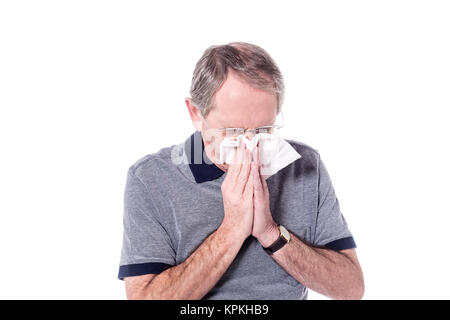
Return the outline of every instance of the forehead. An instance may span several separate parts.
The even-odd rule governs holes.
[[[256,127],[270,124],[275,120],[277,107],[277,97],[275,93],[255,88],[250,85],[233,72],[229,72],[227,78],[221,87],[216,93],[215,98],[215,107],[210,111],[211,120],[216,121],[221,125],[225,127],[244,127],[242,128]]]

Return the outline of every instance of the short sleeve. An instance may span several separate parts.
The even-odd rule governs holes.
[[[339,202],[336,196],[334,188],[327,170],[319,155],[319,160],[318,169],[319,173],[318,192],[318,208],[314,236],[314,244],[318,246],[324,246],[330,249],[337,250],[356,248],[356,244],[350,231],[343,215],[340,210]]]
[[[176,264],[176,255],[169,236],[166,230],[158,220],[157,209],[146,186],[133,172],[131,167],[128,172],[124,196],[123,227],[123,238],[119,270],[118,278],[121,280],[126,277],[154,273],[159,273]]]

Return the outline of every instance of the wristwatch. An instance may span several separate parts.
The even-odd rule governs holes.
[[[288,230],[283,226],[278,224],[278,228],[280,233],[278,239],[273,243],[269,246],[265,248],[263,246],[263,248],[267,253],[271,255],[275,252],[280,249],[286,244],[290,241],[290,234]]]

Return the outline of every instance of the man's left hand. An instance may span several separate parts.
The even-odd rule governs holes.
[[[270,245],[278,238],[279,232],[276,224],[272,217],[270,209],[269,190],[265,178],[260,175],[260,170],[259,147],[255,147],[253,151],[253,160],[251,166],[251,171],[254,187],[254,215],[252,235],[259,240],[263,247],[266,247]]]

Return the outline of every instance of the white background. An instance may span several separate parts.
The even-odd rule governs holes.
[[[0,1],[0,215],[0,272],[1,276],[0,299],[125,299],[124,283],[117,279],[122,237],[122,207],[126,173],[129,166],[145,155],[185,140],[194,130],[184,103],[195,64],[207,46],[245,40],[265,48],[279,65],[286,81],[286,100],[283,108],[286,121],[283,137],[304,142],[319,150],[332,178],[342,210],[358,245],[357,252],[364,271],[366,286],[365,299],[448,299],[450,261],[448,246],[450,219],[449,189],[448,110],[450,106],[450,4],[446,1],[258,1]],[[321,295],[310,291],[310,299],[324,299]]]

